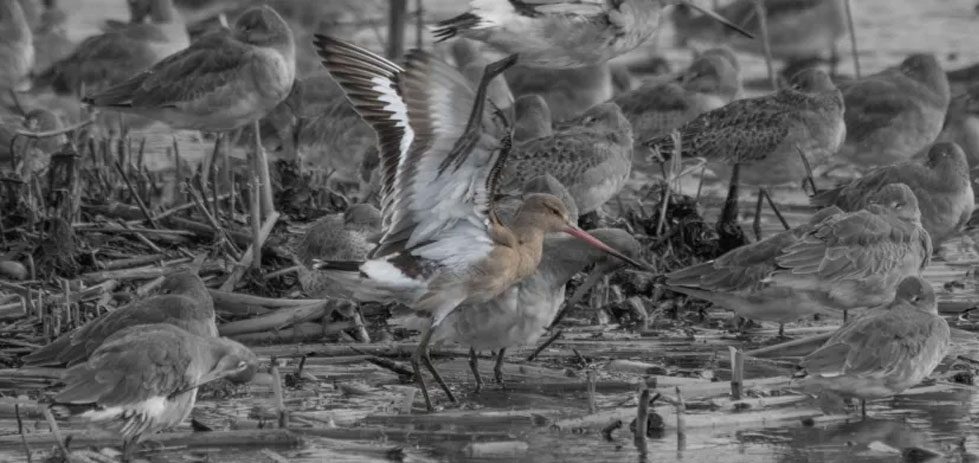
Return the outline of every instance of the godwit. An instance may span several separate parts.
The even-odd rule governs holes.
[[[562,0],[534,2],[495,0],[471,0],[468,12],[439,23],[435,33],[436,38],[443,40],[459,35],[486,43],[505,53],[518,53],[522,65],[546,68],[575,68],[603,63],[636,48],[644,42],[657,30],[662,9],[671,4],[686,4],[747,35],[752,36],[711,11],[702,9],[686,0],[624,0],[615,2]]]
[[[807,391],[828,393],[839,397],[860,399],[862,415],[866,417],[865,400],[893,396],[919,383],[934,370],[950,350],[950,329],[945,319],[938,314],[934,291],[928,282],[912,275],[899,283],[893,301],[871,310],[841,328],[819,349],[805,357],[801,363],[801,384]]]
[[[225,132],[254,123],[255,145],[252,167],[260,178],[262,192],[262,210],[268,215],[272,207],[272,194],[268,166],[259,138],[258,120],[287,97],[295,79],[295,46],[291,30],[282,18],[271,8],[259,6],[247,10],[238,17],[231,33],[216,33],[200,39],[187,48],[117,85],[83,99],[87,104],[140,115],[165,122],[173,127],[215,132]]]
[[[834,62],[838,61],[837,44],[846,31],[846,20],[843,0],[764,0],[766,19],[772,54],[775,59],[792,60],[818,57],[827,58]],[[762,54],[763,45],[760,40],[745,40],[740,34],[733,34],[724,28],[717,27],[712,19],[704,16],[694,16],[686,5],[680,5],[673,10],[672,18],[677,30],[677,38],[682,42],[692,39],[726,44],[737,49],[757,54]],[[756,7],[756,0],[736,0],[719,9],[717,13],[754,34],[761,34]]]
[[[608,62],[569,69],[547,69],[519,66],[510,69],[505,75],[514,95],[540,94],[545,100],[551,111],[553,120],[557,122],[565,122],[580,116],[589,109],[612,98],[614,94],[612,78]]]
[[[74,365],[84,361],[112,334],[130,326],[163,323],[171,324],[199,336],[217,336],[213,303],[209,292],[201,279],[193,271],[183,271],[167,276],[160,288],[162,294],[128,304],[63,335],[48,345],[22,358],[25,365],[33,366]]]
[[[809,68],[793,77],[792,86],[766,96],[734,101],[720,108],[704,113],[678,128],[683,158],[704,157],[711,169],[722,175],[730,175],[732,165],[739,165],[740,183],[759,187],[759,199],[767,194],[766,187],[803,180],[807,176],[803,155],[811,165],[823,164],[841,146],[845,133],[843,100],[840,92],[824,72]],[[667,159],[672,156],[675,146],[671,134],[665,134],[641,143],[655,154]],[[760,199],[755,217],[754,228],[756,236],[760,236]],[[728,203],[736,206],[736,200]]]
[[[29,83],[26,79],[34,64],[35,54],[32,32],[21,6],[17,0],[0,0],[0,89],[12,92],[27,89]]]
[[[944,127],[937,139],[938,142],[950,142],[955,143],[963,149],[969,164],[970,170],[979,167],[979,83],[965,89],[951,99],[946,115]]]
[[[866,168],[906,161],[933,142],[941,130],[950,99],[950,92],[947,78],[933,54],[915,54],[904,60],[900,65],[860,79],[841,83],[846,108],[845,117],[847,131],[845,144],[839,152],[842,158],[862,168]]]
[[[631,126],[616,103],[607,102],[590,109],[577,119],[563,125],[550,136],[534,139],[515,146],[502,175],[502,188],[506,191],[517,189],[532,178],[545,174],[551,174],[570,191],[581,213],[585,214],[596,210],[620,191],[625,184],[631,170],[633,139]]]
[[[228,376],[247,376],[258,367],[258,359],[247,347],[226,338],[197,336],[170,324],[149,324],[129,327],[112,335],[86,361],[67,370],[62,379],[64,386],[54,397],[50,408],[56,416],[91,422],[119,433],[123,440],[123,459],[128,462],[142,437],[180,424],[190,413],[196,400],[197,387]]]
[[[510,146],[510,130],[505,114],[487,103],[486,90],[490,81],[516,60],[513,56],[488,66],[475,92],[457,70],[422,51],[411,51],[403,68],[359,47],[325,36],[317,36],[316,42],[326,67],[342,86],[358,111],[377,131],[380,143],[382,178],[381,202],[383,236],[369,261],[352,263],[321,263],[327,274],[343,283],[357,300],[397,301],[431,317],[431,327],[424,332],[412,360],[415,376],[430,411],[432,405],[419,367],[422,360],[452,401],[454,397],[429,359],[428,346],[433,331],[459,304],[481,304],[494,299],[513,285],[533,274],[540,260],[542,243],[545,233],[564,231],[623,259],[634,262],[573,225],[562,202],[549,194],[530,194],[509,227],[502,225],[493,210],[496,185]]]
[[[31,139],[17,135],[17,130],[25,130],[33,132],[59,131],[63,126],[60,118],[50,111],[42,109],[36,109],[29,112],[21,120],[6,122],[0,128],[0,171],[9,166],[15,168],[20,162],[24,162],[24,167],[29,172],[38,172],[46,165],[50,156],[66,142],[66,136],[60,135],[36,139]]]
[[[86,39],[67,57],[53,64],[37,78],[35,85],[41,87],[50,85],[53,90],[59,93],[77,95],[84,91],[103,89],[122,82],[139,72],[143,71],[168,56],[188,47],[189,39],[184,24],[170,0],[152,0],[148,23],[133,24]]]
[[[647,82],[635,90],[618,96],[613,101],[619,105],[631,124],[636,140],[640,141],[666,134],[671,130],[688,122],[702,113],[719,108],[733,101],[741,93],[741,77],[734,57],[727,58],[722,52],[712,50],[701,55],[675,80],[664,82]]]
[[[550,136],[553,132],[551,113],[546,101],[540,95],[532,94],[522,96],[516,99],[514,105],[514,111],[516,116],[516,120],[514,124],[514,141],[518,143],[542,137]]]
[[[315,260],[336,261],[365,261],[375,245],[381,229],[381,213],[370,204],[354,204],[343,213],[329,215],[315,222],[305,234],[294,252],[303,265],[299,272],[299,282],[305,293],[311,297],[334,296],[342,292],[331,279],[324,277],[320,272],[309,270]]]
[[[785,323],[813,313],[830,313],[879,305],[892,299],[897,285],[903,278],[919,274],[929,261],[932,251],[930,238],[920,224],[920,213],[914,193],[905,184],[890,184],[878,191],[865,209],[847,214],[834,207],[818,212],[810,223],[729,252],[714,260],[676,271],[666,276],[666,283],[671,290],[709,301],[747,318]]]
[[[908,185],[915,194],[921,213],[921,223],[930,236],[934,247],[963,228],[969,220],[975,206],[974,195],[968,162],[961,148],[953,143],[936,143],[929,151],[925,162],[912,161],[873,169],[863,176],[847,185],[818,193],[810,200],[814,206],[821,207],[835,205],[847,211],[855,211],[864,207],[872,194],[889,184],[900,183]]]

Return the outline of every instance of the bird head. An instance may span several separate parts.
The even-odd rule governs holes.
[[[256,374],[259,363],[258,357],[247,347],[235,341],[225,338],[221,338],[216,340],[220,345],[220,349],[222,354],[210,374],[216,378],[224,378],[232,382],[239,384],[243,384],[251,381]]]
[[[885,186],[879,190],[872,196],[868,202],[869,207],[878,208],[886,213],[905,221],[920,223],[921,215],[917,198],[911,189],[905,183],[893,183]]]
[[[935,143],[929,150],[925,164],[928,167],[934,170],[941,170],[951,175],[958,174],[962,174],[968,177],[969,173],[969,166],[967,158],[963,150],[955,142],[943,142]]]
[[[896,289],[895,302],[904,302],[910,304],[920,311],[937,314],[936,296],[933,288],[928,282],[921,278],[916,276],[910,276],[901,281]]]
[[[823,93],[838,89],[827,73],[818,68],[811,67],[803,69],[792,76],[789,80],[790,89],[806,93]]]
[[[293,46],[293,35],[289,26],[281,16],[270,7],[262,5],[248,9],[238,17],[233,28],[235,37],[242,41],[257,46],[272,47]]]
[[[920,54],[913,54],[908,57],[900,64],[899,68],[900,72],[915,81],[925,85],[929,88],[943,95],[945,99],[949,98],[950,90],[947,76],[938,61],[934,54],[922,53]]]
[[[730,53],[727,49],[712,49],[702,54],[691,64],[689,68],[680,75],[680,83],[687,90],[701,93],[716,94],[728,101],[733,100],[741,90],[741,77],[732,53],[729,57],[725,52]]]

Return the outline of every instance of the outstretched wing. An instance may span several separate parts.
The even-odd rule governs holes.
[[[577,20],[586,21],[595,16],[605,14],[607,7],[605,0],[471,0],[468,12],[438,23],[434,31],[434,35],[438,41],[446,40],[466,31],[498,27],[506,24],[531,18],[536,18],[546,15],[563,17],[569,20]]]
[[[378,258],[408,250],[414,256],[451,266],[468,264],[487,255],[492,247],[488,229],[496,183],[510,146],[510,121],[499,109],[486,102],[486,89],[491,79],[515,62],[516,56],[488,65],[478,88],[474,91],[459,71],[422,50],[409,52],[405,66],[401,68],[366,50],[328,37],[317,36],[317,45],[326,67],[342,86],[358,111],[378,131],[385,182],[382,200],[384,235],[374,253]]]

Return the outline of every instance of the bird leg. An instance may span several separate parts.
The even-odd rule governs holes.
[[[505,389],[505,385],[503,377],[502,369],[504,361],[505,351],[507,350],[504,348],[500,348],[497,354],[493,371],[494,371],[494,378],[495,382]]]
[[[254,161],[261,183],[261,207],[264,217],[269,217],[274,210],[272,185],[271,183],[269,166],[267,156],[261,141],[260,128],[260,121],[256,120],[253,127],[254,133]]]
[[[753,222],[753,230],[756,236],[756,239],[760,241],[761,239],[760,218],[763,198],[766,200],[785,230],[789,230],[791,228],[775,204],[766,188],[759,188],[754,221]]]
[[[865,399],[861,399],[860,404],[861,402],[861,413],[862,419],[866,420],[866,401]]]
[[[721,213],[715,228],[718,234],[718,242],[721,253],[741,246],[748,243],[743,231],[738,223],[738,191],[740,164],[734,164],[732,167],[728,193]]]
[[[805,190],[804,186],[807,180],[812,190],[812,195],[814,196],[818,194],[818,190],[814,181],[813,173],[811,165],[804,151],[797,145],[795,147],[800,156],[803,165],[806,171],[807,176],[803,183],[803,190]]]
[[[424,398],[427,410],[430,412],[434,411],[429,394],[427,390],[426,384],[420,368],[421,359],[427,355],[427,345],[431,336],[432,329],[430,328],[423,333],[418,346],[411,360],[411,363],[416,383],[421,390]]]
[[[779,326],[778,336],[779,338],[783,338],[785,337],[784,330],[784,323],[780,323]]]
[[[432,375],[433,377],[446,394],[449,400],[454,403],[458,401],[457,400],[438,371],[435,368],[430,356],[429,348],[428,344],[430,339],[432,330],[430,328],[424,337],[423,335],[424,344],[420,344],[419,348],[423,349],[422,354],[422,361],[424,361],[426,367]]]
[[[478,359],[476,351],[471,346],[469,353],[469,366],[474,377],[476,385],[474,393],[480,393],[483,383],[480,373],[478,369]]]

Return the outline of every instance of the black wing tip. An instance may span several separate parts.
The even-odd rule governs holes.
[[[460,34],[460,31],[473,28],[481,22],[481,18],[471,12],[467,12],[446,20],[437,23],[436,27],[433,31],[433,35],[437,42],[442,42],[457,36]]]
[[[315,270],[328,270],[351,271],[359,271],[360,267],[365,263],[362,261],[328,261],[315,259],[311,267]]]

